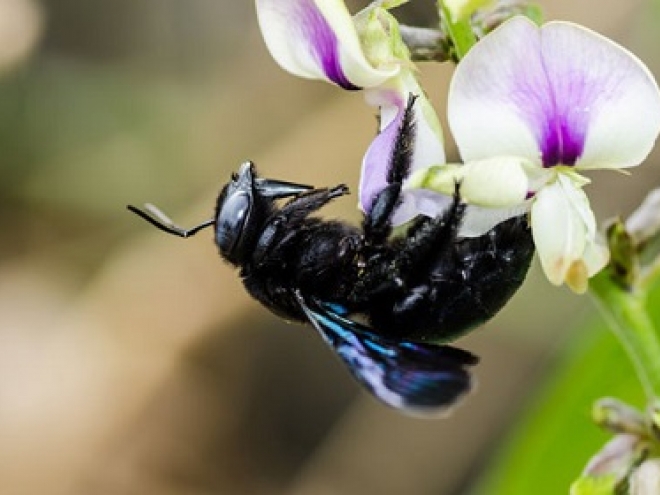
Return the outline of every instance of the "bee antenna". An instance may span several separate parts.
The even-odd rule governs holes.
[[[190,237],[202,230],[215,224],[215,219],[211,219],[201,223],[189,229],[185,229],[177,225],[165,214],[158,208],[151,204],[145,204],[143,210],[131,205],[127,205],[128,210],[137,215],[157,228],[167,233],[184,238]]]

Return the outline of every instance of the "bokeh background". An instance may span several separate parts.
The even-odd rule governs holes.
[[[253,2],[234,0],[0,0],[0,417],[0,493],[9,495],[176,494],[458,494],[472,491],[535,395],[576,340],[576,327],[593,316],[589,299],[549,286],[535,265],[524,288],[500,315],[459,344],[483,357],[477,372],[480,388],[448,419],[429,421],[407,418],[385,408],[361,392],[311,329],[282,322],[247,297],[233,270],[218,259],[210,231],[186,241],[161,234],[125,211],[125,205],[153,201],[186,226],[210,218],[219,188],[242,161],[252,158],[266,176],[322,185],[346,182],[356,190],[361,157],[375,130],[374,113],[357,94],[346,94],[323,84],[296,79],[280,70],[269,57],[258,33]],[[546,17],[572,20],[594,28],[630,48],[660,75],[660,8],[650,0],[542,1]],[[629,176],[594,172],[590,193],[600,218],[630,212],[650,188],[660,185],[659,152]],[[451,66],[424,66],[424,83],[438,109],[443,114]],[[416,0],[404,12],[410,23],[433,24],[431,2]],[[354,195],[325,209],[325,215],[357,220]],[[587,409],[575,419],[590,428]]]

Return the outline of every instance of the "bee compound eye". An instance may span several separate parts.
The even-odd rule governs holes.
[[[222,204],[218,212],[216,223],[216,242],[222,254],[230,261],[236,261],[240,254],[248,223],[252,206],[252,200],[248,193],[240,190],[229,195]]]

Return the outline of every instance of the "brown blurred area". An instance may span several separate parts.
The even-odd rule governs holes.
[[[9,495],[250,494],[465,494],[557,351],[570,343],[571,322],[589,315],[588,301],[547,285],[535,266],[525,287],[500,316],[458,344],[480,355],[479,388],[448,419],[429,421],[407,418],[385,408],[360,391],[310,328],[284,324],[247,297],[232,269],[219,260],[209,232],[186,241],[161,234],[128,213],[124,205],[153,201],[186,226],[210,217],[219,187],[242,160],[253,159],[265,175],[319,185],[346,183],[356,190],[361,157],[375,130],[374,114],[358,94],[345,94],[323,84],[300,80],[282,72],[269,57],[258,33],[252,2],[221,0],[0,0],[0,274],[0,493]],[[660,74],[657,38],[651,2],[545,1],[546,17],[579,21],[625,44]],[[599,173],[590,192],[601,218],[629,211],[660,179],[657,154],[629,178]],[[428,66],[423,74],[427,89],[442,115],[451,68]],[[327,215],[358,219],[354,195],[324,210]],[[426,15],[418,0],[406,12],[410,19]]]

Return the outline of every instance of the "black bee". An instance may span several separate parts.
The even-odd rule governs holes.
[[[309,216],[333,199],[348,194],[348,187],[319,188],[258,177],[253,163],[244,163],[219,194],[214,218],[188,230],[176,226],[153,206],[148,213],[131,206],[127,208],[166,232],[186,238],[212,225],[220,255],[237,268],[248,292],[270,310],[288,320],[311,323],[363,386],[386,404],[408,412],[430,414],[444,411],[472,387],[468,367],[477,364],[478,358],[465,350],[443,345],[488,320],[501,309],[523,282],[535,249],[526,217],[517,217],[501,223],[481,237],[460,239],[457,235],[466,206],[461,202],[459,184],[450,208],[437,218],[418,217],[403,236],[393,237],[391,218],[401,199],[402,183],[409,173],[414,126],[411,97],[399,131],[399,138],[389,165],[388,185],[376,196],[359,229],[344,222],[324,220]],[[358,315],[365,323],[352,319]]]

